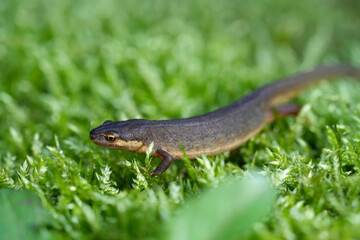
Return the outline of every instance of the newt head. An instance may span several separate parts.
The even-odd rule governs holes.
[[[144,148],[146,152],[146,147],[142,136],[144,131],[140,124],[147,120],[139,119],[135,119],[133,120],[115,122],[111,121],[106,121],[98,127],[90,131],[90,139],[96,144],[107,148],[114,149],[118,149],[137,152],[143,152]]]

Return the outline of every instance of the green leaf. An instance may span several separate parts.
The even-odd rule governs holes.
[[[0,235],[2,240],[8,240],[25,239],[29,240],[34,239],[53,239],[52,234],[48,230],[44,228],[45,224],[50,222],[50,216],[41,205],[39,198],[33,193],[28,191],[20,190],[15,191],[15,190],[4,189],[0,191]]]
[[[199,199],[195,199],[186,206],[170,221],[170,239],[195,239],[199,240],[224,239],[231,239],[242,235],[251,231],[253,224],[260,220],[267,215],[268,211],[272,205],[275,195],[274,190],[270,188],[270,184],[262,177],[258,175],[245,180],[239,179],[232,179],[224,184],[215,189],[212,189],[207,192]]]

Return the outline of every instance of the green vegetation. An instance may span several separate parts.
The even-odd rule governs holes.
[[[123,120],[133,118],[164,119],[186,117],[202,114],[228,104],[267,83],[319,65],[346,61],[360,67],[360,3],[354,0],[287,1],[283,0],[239,1],[182,1],[178,0],[130,1],[2,0],[0,6],[0,189],[28,189],[39,197],[43,206],[52,218],[51,224],[36,225],[43,233],[46,229],[60,239],[158,239],[172,233],[168,225],[182,219],[186,221],[209,218],[203,208],[192,214],[200,216],[193,219],[187,212],[195,208],[197,200],[207,206],[216,201],[216,195],[205,192],[218,186],[232,176],[243,179],[252,186],[253,171],[258,171],[267,178],[277,194],[274,202],[260,198],[272,192],[264,186],[264,194],[254,198],[254,204],[247,203],[248,192],[238,199],[240,206],[252,206],[245,212],[239,213],[241,223],[253,212],[258,218],[249,221],[249,231],[241,238],[256,239],[355,239],[360,235],[360,85],[357,81],[325,82],[300,95],[295,101],[304,106],[299,116],[276,120],[235,152],[189,161],[177,161],[161,176],[152,178],[139,172],[139,168],[153,169],[159,161],[140,154],[108,150],[95,145],[89,139],[89,130],[107,120]],[[203,223],[192,221],[194,229]],[[265,215],[260,215],[256,209],[262,209]],[[233,195],[224,193],[226,200]]]
[[[0,233],[1,239],[25,239],[29,240],[34,239],[52,239],[55,235],[55,231],[48,231],[44,226],[50,223],[50,215],[41,205],[41,203],[37,197],[32,192],[21,190],[17,191],[6,189],[0,190],[0,211],[1,215],[0,222]]]

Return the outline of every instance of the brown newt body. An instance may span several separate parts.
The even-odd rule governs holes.
[[[136,152],[145,153],[149,145],[153,142],[154,144],[152,155],[164,159],[153,172],[152,176],[161,174],[170,166],[173,159],[182,159],[183,153],[181,144],[189,158],[195,158],[203,155],[215,155],[236,148],[260,131],[265,124],[274,119],[273,114],[274,109],[278,104],[295,96],[298,92],[323,79],[329,79],[347,76],[360,77],[360,69],[347,65],[336,65],[317,68],[313,70],[274,82],[256,90],[245,97],[229,105],[212,112],[202,115],[184,119],[156,120],[133,119],[126,121],[107,121],[90,132],[90,137],[93,142],[101,146],[113,149],[118,149]],[[292,105],[283,105],[278,108],[280,115],[284,116],[295,113],[298,109]]]

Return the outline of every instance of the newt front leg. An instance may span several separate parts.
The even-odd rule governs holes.
[[[154,171],[152,171],[151,177],[153,177],[159,175],[168,169],[173,161],[173,159],[171,155],[165,151],[160,149],[156,151],[156,157],[158,157],[163,160],[162,161]]]

